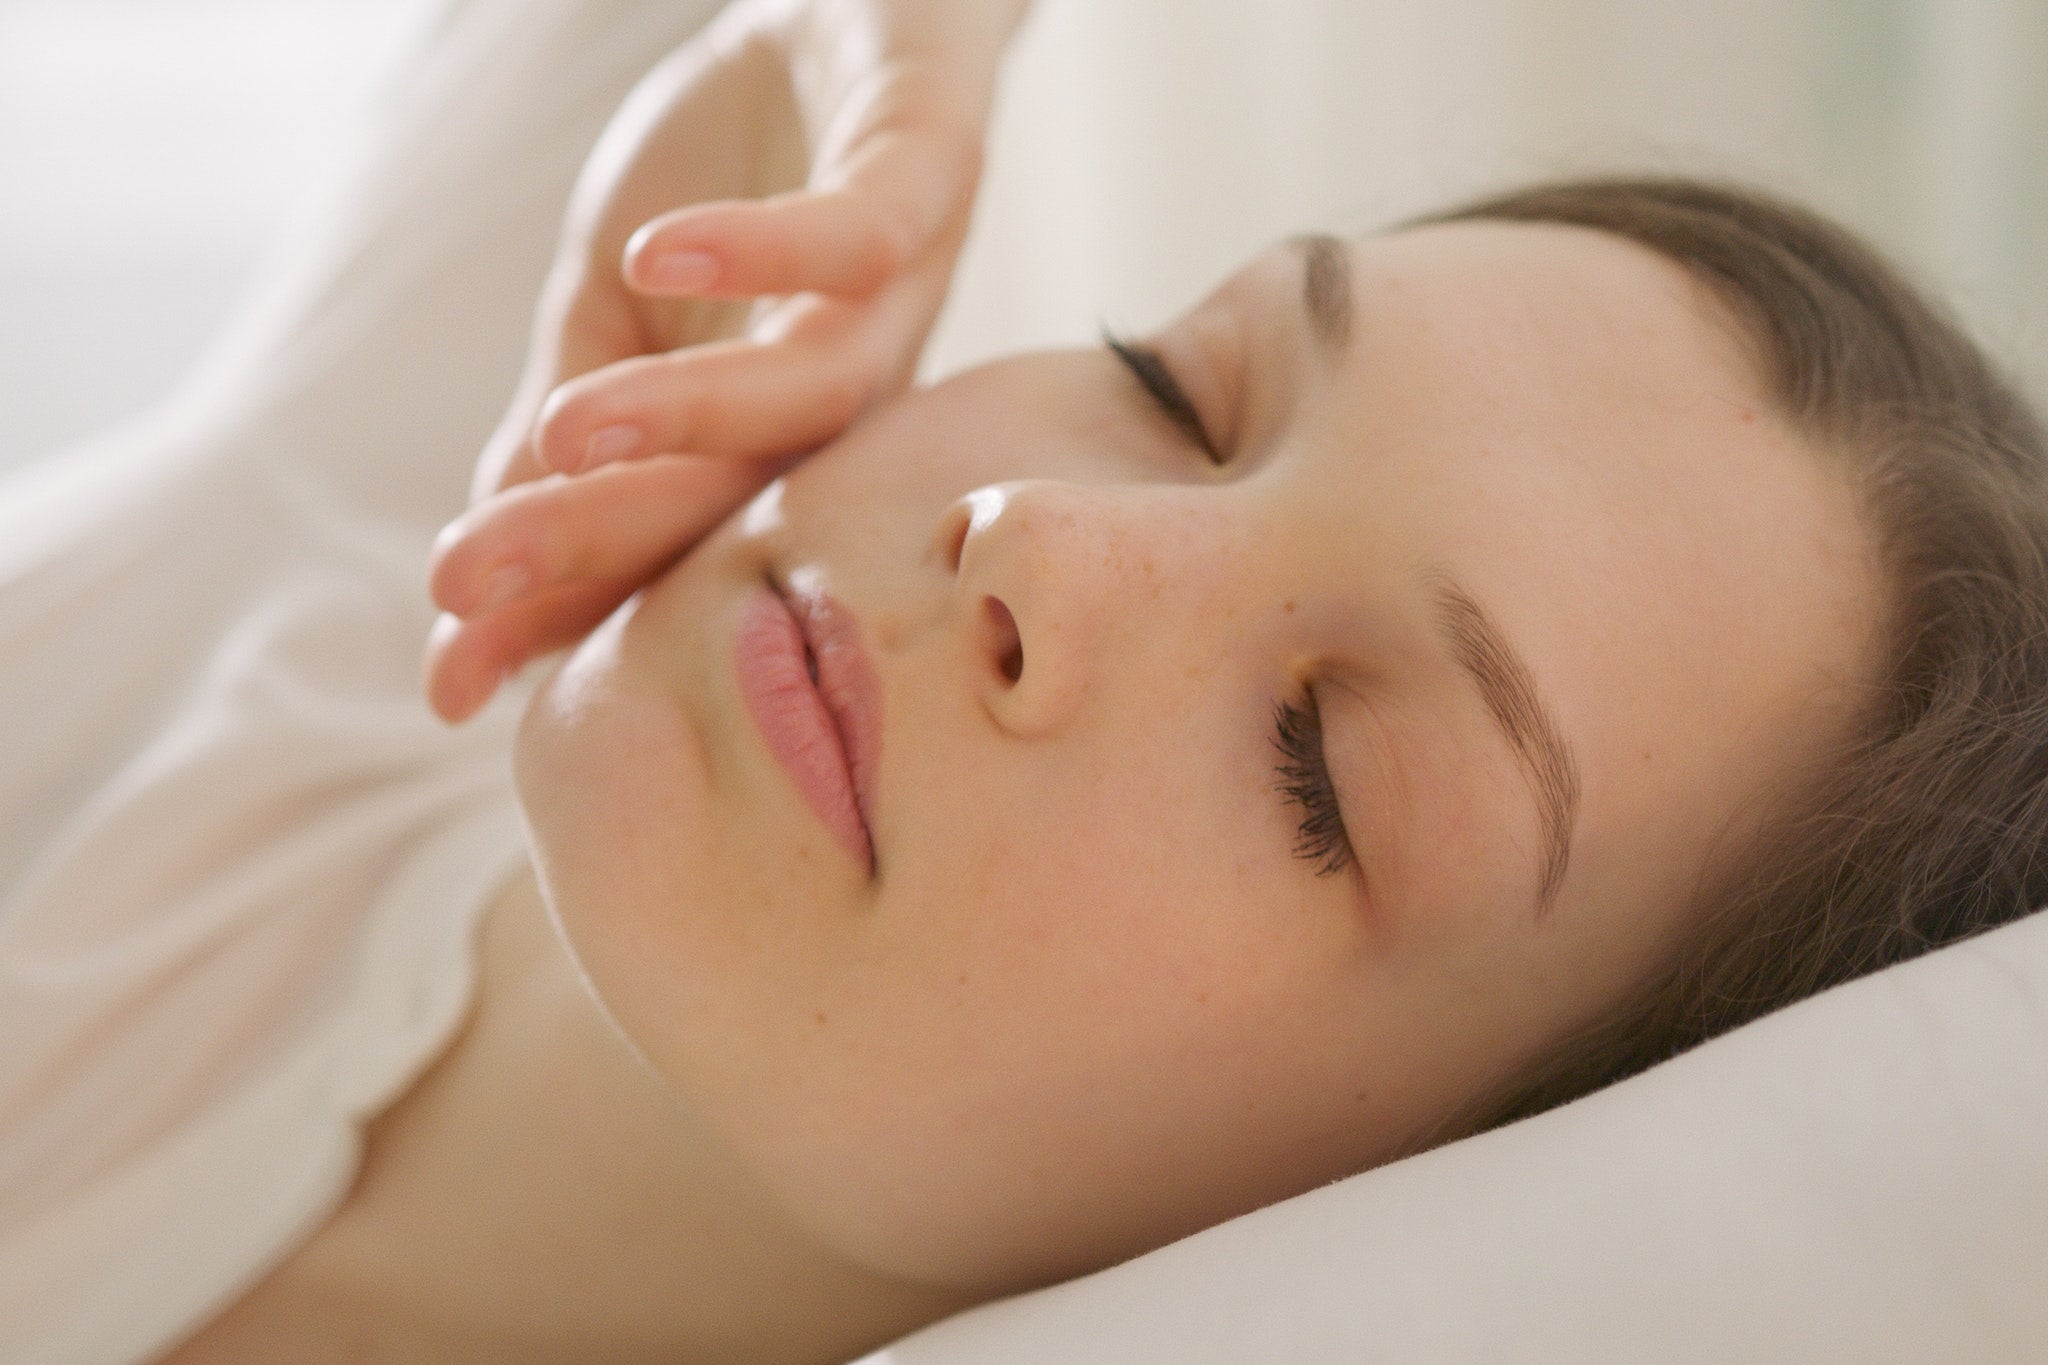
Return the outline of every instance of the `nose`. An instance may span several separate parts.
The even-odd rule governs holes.
[[[954,577],[956,605],[967,641],[972,684],[988,712],[1004,728],[1019,734],[1045,734],[1066,723],[1119,658],[1142,613],[1159,602],[1164,519],[1141,488],[1032,479],[974,489],[949,507],[940,522],[932,550]]]

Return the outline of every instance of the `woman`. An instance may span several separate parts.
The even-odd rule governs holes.
[[[418,1082],[363,1103],[368,1145],[353,1189],[182,1349],[184,1359],[270,1358],[291,1348],[365,1357],[836,1359],[982,1298],[1085,1270],[1632,1066],[1694,1025],[1641,1029],[1793,923],[1757,892],[1844,864],[1838,830],[1910,862],[1900,829],[1842,820],[1931,713],[1924,683],[2012,657],[1949,626],[1962,579],[1993,623],[2040,612],[2039,431],[1961,342],[1840,237],[1798,215],[1692,186],[1608,184],[1535,192],[1360,244],[1310,237],[1262,255],[1159,337],[996,364],[879,409],[703,537],[690,516],[628,520],[623,509],[750,482],[727,465],[651,453],[703,440],[683,358],[596,375],[556,399],[531,453],[580,472],[488,496],[441,542],[435,596],[467,621],[438,633],[435,698],[460,714],[495,672],[645,582],[540,686],[520,730],[517,765],[532,861],[483,910],[475,1017]],[[2034,860],[2007,849],[1985,868],[2024,894],[1912,905],[1900,927],[1933,938],[2027,908]],[[254,697],[296,699],[275,671],[235,669],[291,632],[252,610],[210,658]],[[1983,788],[1987,802],[2030,811],[2036,785],[2016,763]],[[367,663],[303,646],[303,677],[350,678]],[[257,729],[230,706],[186,751]],[[51,984],[77,956],[19,954]],[[274,804],[269,838],[293,843],[295,810]],[[215,852],[160,838],[163,862]],[[1837,969],[1805,952],[1806,989]]]

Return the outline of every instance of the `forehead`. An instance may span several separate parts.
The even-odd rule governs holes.
[[[1481,222],[1439,225],[1366,240],[1350,247],[1351,339],[1326,368],[1326,450],[1362,460],[1361,476],[1384,470],[1424,497],[1434,492],[1446,517],[1502,518],[1519,527],[1522,558],[1561,569],[1572,560],[1632,579],[1651,565],[1677,568],[1686,560],[1719,561],[1763,531],[1781,538],[1842,499],[1838,477],[1774,413],[1725,308],[1682,267],[1644,248],[1604,233],[1572,227]],[[1730,573],[1714,572],[1713,596],[1725,600]]]
[[[1432,225],[1364,239],[1348,246],[1353,292],[1362,330],[1375,330],[1388,359],[1484,362],[1486,370],[1474,374],[1493,395],[1539,402],[1547,393],[1558,413],[1592,413],[1629,403],[1685,404],[1710,394],[1734,406],[1767,407],[1739,326],[1722,302],[1693,274],[1663,255],[1607,232],[1567,225],[1476,221]]]
[[[1321,390],[1301,408],[1329,490],[1380,534],[1338,552],[1358,576],[1443,564],[1485,605],[1520,653],[1578,756],[1586,786],[1573,872],[1610,879],[1602,893],[1669,894],[1688,871],[1724,821],[1820,732],[1815,709],[1861,673],[1878,593],[1855,503],[1839,474],[1773,415],[1735,325],[1709,291],[1673,262],[1607,233],[1544,225],[1469,223],[1420,228],[1351,244],[1351,342],[1322,369]],[[1286,287],[1300,291],[1298,262]]]

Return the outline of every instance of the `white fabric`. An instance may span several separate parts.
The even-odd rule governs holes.
[[[419,697],[419,653],[431,615],[422,584],[431,534],[462,506],[470,465],[508,393],[567,187],[586,147],[633,79],[714,8],[706,4],[475,2],[449,8],[323,223],[176,411],[0,483],[0,1069],[0,1361],[113,1362],[152,1357],[232,1300],[323,1222],[346,1192],[360,1157],[360,1126],[404,1090],[446,1044],[469,1004],[476,914],[524,857],[506,756],[518,695],[458,731],[433,720]]]

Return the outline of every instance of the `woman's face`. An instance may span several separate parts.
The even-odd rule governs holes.
[[[818,1238],[877,1269],[953,1284],[1010,1288],[1103,1264],[1411,1149],[1463,1104],[1609,1009],[1669,957],[1709,851],[1788,765],[1838,731],[1874,639],[1878,582],[1847,487],[1771,415],[1730,326],[1679,267],[1584,229],[1479,223],[1274,248],[1154,338],[1156,366],[1096,350],[1026,356],[974,371],[890,405],[788,475],[591,636],[537,697],[520,739],[519,776],[543,883],[574,953],[625,1034]],[[860,817],[808,798],[758,721],[741,639],[762,619],[764,579],[794,600],[834,601],[875,681],[874,748],[858,761]],[[1138,377],[1145,369],[1188,402],[1178,421]]]

